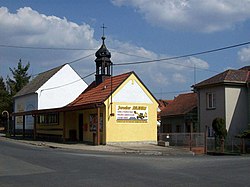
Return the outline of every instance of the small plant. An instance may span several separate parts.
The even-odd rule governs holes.
[[[250,130],[245,130],[244,132],[236,136],[237,138],[241,138],[250,139]]]
[[[212,127],[215,133],[215,140],[218,145],[219,143],[220,149],[221,147],[221,152],[224,153],[224,142],[227,135],[227,131],[226,129],[225,120],[222,118],[215,118],[212,123]]]

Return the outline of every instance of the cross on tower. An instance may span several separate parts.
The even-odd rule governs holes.
[[[104,26],[104,23],[102,27],[101,27],[103,30],[103,38],[104,36],[104,29],[108,28]]]

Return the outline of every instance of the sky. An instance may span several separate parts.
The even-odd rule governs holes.
[[[0,0],[0,75],[4,78],[11,74],[9,68],[15,68],[20,58],[24,65],[30,63],[29,73],[33,76],[68,62],[82,78],[95,71],[95,53],[102,44],[101,38],[103,34],[102,24],[105,24],[104,34],[106,38],[105,43],[111,54],[111,60],[115,64],[162,59],[202,52],[239,44],[250,41],[250,0],[153,0],[52,0]],[[244,66],[250,65],[250,44],[210,53],[171,60],[155,61],[150,63],[120,66],[114,66],[114,75],[134,71],[157,99],[171,99],[182,93],[190,92],[192,85],[215,75],[228,69],[238,69]],[[83,79],[89,84],[95,79],[94,75]]]

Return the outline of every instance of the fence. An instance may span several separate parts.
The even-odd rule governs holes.
[[[250,141],[249,139],[231,138],[226,138],[225,142],[224,143],[224,150],[225,152],[234,153],[250,153]],[[207,137],[207,151],[211,152],[215,152],[220,150],[220,148],[214,137]]]
[[[216,141],[214,137],[205,137],[205,133],[160,133],[159,136],[159,141],[161,142],[165,142],[165,145],[182,147],[187,148],[188,148],[193,151],[199,150],[199,151],[204,153],[207,152],[219,152],[220,148],[218,144],[216,144]],[[230,153],[250,153],[250,139],[231,138],[227,138],[224,143],[224,151]]]
[[[170,146],[179,146],[183,147],[188,148],[191,150],[195,150],[202,149],[199,151],[204,152],[205,150],[205,134],[203,133],[160,133],[159,136],[159,141],[161,141],[165,142]]]

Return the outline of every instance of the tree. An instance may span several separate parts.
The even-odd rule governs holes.
[[[0,123],[2,123],[4,119],[2,115],[1,115],[4,110],[6,110],[10,112],[11,110],[11,98],[6,88],[5,82],[4,81],[2,77],[0,77]]]
[[[225,124],[225,120],[222,118],[215,118],[212,123],[212,127],[215,133],[216,143],[219,139],[221,150],[221,152],[224,152],[224,141],[227,135],[226,125]]]
[[[19,91],[27,84],[28,84],[31,77],[31,76],[28,75],[28,71],[30,66],[29,62],[27,65],[23,66],[21,60],[21,58],[18,63],[18,67],[13,69],[9,68],[13,76],[13,79],[11,79],[8,75],[7,79],[7,83],[9,91],[11,96],[13,96]]]

